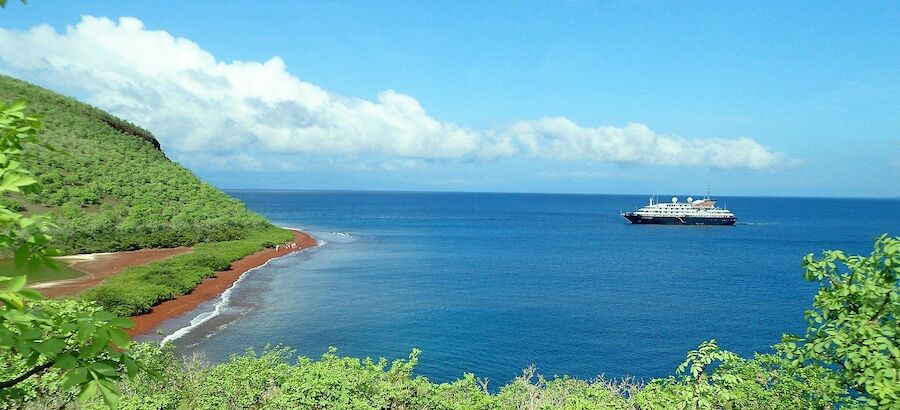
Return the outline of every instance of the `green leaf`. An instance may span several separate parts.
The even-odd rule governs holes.
[[[43,262],[43,258],[34,257],[28,260],[26,269],[31,272],[35,271],[36,270],[40,267]]]
[[[65,353],[58,356],[54,362],[54,366],[61,369],[66,370],[73,369],[77,363],[75,358],[71,354]]]
[[[100,386],[100,390],[103,397],[104,401],[110,408],[114,409],[118,408],[119,402],[119,394],[118,390],[113,383],[108,380],[99,380]]]
[[[22,268],[27,261],[30,255],[30,246],[27,244],[21,244],[14,252],[14,266],[17,268]]]
[[[76,338],[79,342],[85,342],[91,338],[96,330],[96,327],[89,320],[83,319],[77,322],[78,329],[77,333]]]
[[[23,187],[33,185],[37,183],[33,178],[25,175],[17,174],[6,174],[2,179],[2,184],[6,186]]]
[[[78,401],[83,403],[89,400],[95,396],[99,387],[99,381],[95,379],[87,383],[82,385],[80,393],[78,395]]]
[[[109,312],[104,311],[100,311],[95,313],[93,317],[94,317],[95,320],[108,322],[113,320],[117,318],[117,316],[116,315]]]
[[[40,339],[43,336],[41,331],[37,329],[27,329],[20,334],[20,339],[27,341],[32,341]]]
[[[46,356],[51,357],[55,357],[62,349],[65,345],[63,341],[55,338],[51,338],[44,341],[33,344],[33,349]]]
[[[67,389],[72,387],[83,383],[87,380],[88,374],[86,369],[82,367],[76,367],[66,372],[62,379],[62,383],[61,385],[63,389]]]
[[[24,354],[28,355],[26,362],[26,366],[35,366],[41,356],[39,352],[28,350],[28,354],[23,351],[23,355]]]
[[[11,333],[4,328],[0,328],[0,347],[5,347],[10,348],[14,346],[16,342]]]
[[[134,322],[127,318],[117,317],[109,322],[109,325],[115,327],[125,329],[129,329],[134,327]]]
[[[7,290],[13,292],[21,290],[25,285],[27,281],[27,276],[23,274],[23,275],[14,276],[7,284]]]
[[[17,293],[21,296],[26,299],[33,300],[42,300],[44,299],[40,292],[34,289],[29,289],[25,288],[27,289],[22,289]]]
[[[138,370],[138,366],[133,359],[127,356],[123,355],[121,359],[122,364],[125,366],[127,374],[130,379],[134,378]]]
[[[0,300],[14,309],[19,310],[24,310],[24,304],[21,298],[15,293],[8,292],[4,294],[0,294]]]
[[[103,328],[99,328],[95,331],[91,345],[89,346],[87,350],[90,354],[94,355],[98,354],[107,348],[108,343],[109,339],[109,335],[107,330]]]
[[[18,98],[5,110],[9,112],[16,111],[23,111],[27,105],[26,99],[22,98]]]
[[[109,336],[113,343],[117,346],[121,348],[125,348],[130,344],[131,340],[127,333],[121,330],[115,328],[111,328],[107,331],[109,331]]]
[[[90,364],[89,369],[105,377],[114,378],[118,377],[118,374],[114,368],[108,364],[101,362]]]

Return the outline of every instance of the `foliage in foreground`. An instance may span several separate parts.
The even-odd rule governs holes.
[[[719,348],[715,341],[705,342],[689,354],[674,376],[642,383],[599,379],[590,381],[564,377],[545,379],[530,368],[512,382],[491,391],[470,373],[453,383],[434,383],[412,373],[419,354],[414,350],[409,359],[389,362],[339,357],[331,350],[318,361],[303,357],[292,363],[293,352],[284,348],[267,349],[259,356],[250,351],[214,367],[196,358],[178,361],[167,348],[143,347],[141,358],[166,376],[158,380],[141,375],[135,381],[121,380],[117,386],[124,393],[121,407],[131,409],[241,409],[246,408],[269,409],[301,408],[310,409],[826,409],[898,408],[896,372],[900,365],[896,354],[897,300],[900,239],[883,236],[876,241],[872,255],[844,257],[841,252],[826,252],[820,260],[808,255],[804,261],[807,279],[823,282],[807,316],[811,325],[805,336],[786,335],[783,342],[775,346],[776,353],[744,358]],[[30,404],[37,407],[74,405],[70,394],[55,393]],[[87,408],[103,407],[100,401],[86,404]]]
[[[245,239],[213,243],[205,243],[195,246],[192,252],[174,257],[170,259],[129,268],[120,274],[108,279],[102,284],[83,293],[81,297],[86,300],[96,301],[101,306],[109,311],[122,316],[131,316],[149,312],[152,307],[162,302],[190,292],[204,279],[213,276],[215,272],[229,269],[232,262],[263,249],[266,242],[282,243],[291,239],[293,233],[284,229],[271,227],[248,232]]]
[[[162,378],[139,376],[133,381],[121,381],[118,386],[123,393],[121,408],[126,409],[501,409],[701,409],[724,408],[769,409],[824,408],[837,400],[842,391],[825,381],[828,376],[826,369],[795,366],[789,361],[774,355],[761,355],[749,360],[725,353],[724,360],[713,361],[719,367],[699,378],[687,373],[642,385],[633,381],[594,380],[588,381],[565,377],[545,379],[530,368],[514,380],[493,393],[471,373],[452,383],[434,383],[413,373],[420,352],[414,350],[408,360],[388,361],[339,357],[332,349],[317,360],[302,357],[292,362],[293,353],[287,348],[270,348],[258,355],[251,351],[231,358],[227,363],[212,366],[196,356],[182,361],[176,360],[169,349],[145,345],[139,349],[142,361],[163,374]],[[29,408],[58,408],[75,405],[70,394],[59,393],[30,403]],[[721,351],[711,342],[704,345],[702,356]],[[96,401],[81,408],[103,408],[103,403]]]
[[[130,321],[100,310],[93,306],[40,301],[41,295],[36,291],[24,288],[28,273],[52,263],[49,257],[59,252],[51,245],[52,238],[48,233],[54,225],[43,215],[26,216],[0,203],[0,251],[14,255],[14,266],[0,276],[0,404],[4,407],[37,396],[37,379],[47,374],[57,375],[59,387],[77,391],[81,401],[90,399],[99,392],[107,405],[115,405],[119,393],[113,382],[123,373],[133,376],[140,367],[126,350],[131,340],[123,330],[131,326]],[[38,145],[37,132],[42,125],[40,118],[26,114],[24,101],[20,100],[10,105],[0,104],[0,193],[30,193],[39,191],[40,186],[22,162],[28,147]]]
[[[131,340],[124,330],[132,326],[131,321],[103,311],[95,304],[73,301],[56,301],[49,300],[28,302],[27,308],[20,311],[4,309],[4,325],[7,339],[0,347],[8,352],[0,356],[0,408],[18,408],[16,404],[28,401],[62,389],[69,391],[72,399],[87,400],[99,393],[103,403],[112,405],[118,401],[119,391],[114,382],[126,374],[133,377],[143,367],[127,350],[131,344]]]
[[[782,346],[796,363],[819,364],[837,368],[838,382],[858,394],[859,401],[873,407],[900,408],[900,295],[900,238],[892,238],[884,235],[875,242],[874,251],[868,256],[847,256],[841,251],[826,251],[821,259],[816,259],[811,253],[804,258],[805,277],[811,281],[817,281],[820,287],[813,303],[813,309],[806,312],[808,327],[804,336],[786,335]]]
[[[38,138],[59,150],[34,150],[20,159],[22,164],[33,172],[43,189],[11,194],[0,194],[0,205],[28,214],[43,213],[53,214],[56,224],[49,233],[55,237],[55,245],[67,254],[130,250],[142,248],[189,246],[198,243],[243,239],[245,232],[270,226],[264,218],[250,211],[240,202],[198,179],[193,173],[168,159],[158,148],[158,143],[149,132],[86,104],[10,77],[0,75],[0,100],[26,98],[31,109],[44,115],[44,126]]]

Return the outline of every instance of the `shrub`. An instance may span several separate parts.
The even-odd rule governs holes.
[[[83,293],[80,298],[88,300],[95,300],[106,309],[120,315],[133,315],[147,313],[157,304],[190,292],[205,278],[214,276],[215,272],[230,269],[232,262],[262,249],[261,243],[267,241],[283,242],[289,240],[293,235],[290,231],[275,227],[246,232],[247,239],[214,243],[205,243],[195,246],[192,252],[176,256],[170,259],[129,268],[118,275],[108,279],[102,284]]]
[[[231,269],[231,263],[232,261],[218,255],[206,254],[198,254],[194,255],[186,255],[183,262],[193,265],[208,267],[214,271],[225,271]]]
[[[0,74],[0,100],[22,97],[29,99],[31,109],[45,115],[44,126],[37,138],[42,141],[50,142],[60,151],[36,150],[20,162],[43,183],[43,190],[24,194],[28,202],[45,204],[56,217],[58,226],[50,234],[58,240],[57,245],[66,253],[117,251],[142,247],[192,246],[198,243],[244,239],[246,232],[271,226],[264,218],[248,210],[243,204],[200,180],[190,171],[167,159],[150,133],[134,125],[72,99],[21,81]],[[82,227],[83,217],[95,214],[105,215],[114,223],[101,226],[100,230]]]
[[[819,290],[813,301],[813,309],[806,311],[808,326],[805,336],[785,335],[781,348],[796,362],[838,369],[835,385],[853,390],[857,404],[874,407],[900,408],[900,295],[900,237],[890,237],[885,234],[876,240],[873,252],[868,256],[847,256],[841,251],[824,251],[822,259],[816,259],[812,253],[805,257],[803,263],[807,280],[819,282]]]

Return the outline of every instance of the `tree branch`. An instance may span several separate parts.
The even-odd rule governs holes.
[[[892,291],[893,290],[889,290],[889,291],[885,293],[883,302],[879,308],[876,312],[869,320],[869,322],[873,322],[882,314],[884,310],[890,302],[890,298]]]
[[[48,369],[53,366],[53,361],[50,361],[39,366],[35,367],[23,374],[13,379],[0,382],[0,389],[14,386],[19,383],[38,373],[42,372]]]

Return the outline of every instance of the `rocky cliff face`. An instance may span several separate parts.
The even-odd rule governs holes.
[[[125,134],[131,135],[142,139],[148,142],[156,148],[156,149],[161,151],[161,146],[157,139],[148,131],[131,123],[108,114],[104,112],[99,112],[96,118],[100,121]]]

